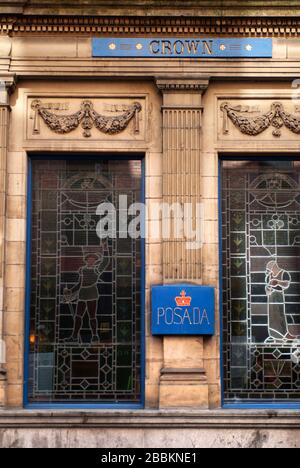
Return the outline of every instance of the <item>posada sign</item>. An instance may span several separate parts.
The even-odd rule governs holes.
[[[152,335],[213,335],[215,327],[214,313],[215,307],[214,288],[207,286],[197,286],[182,284],[177,285],[155,286],[152,289]]]

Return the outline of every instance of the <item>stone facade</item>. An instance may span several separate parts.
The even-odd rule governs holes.
[[[300,411],[277,414],[273,433],[268,413],[237,412],[233,415],[219,409],[222,405],[220,356],[219,259],[218,156],[226,154],[299,154],[299,128],[286,124],[276,131],[272,125],[259,134],[242,132],[238,122],[239,114],[232,116],[231,109],[251,108],[255,116],[266,114],[275,103],[280,103],[279,112],[296,116],[299,111],[295,86],[291,83],[300,76],[299,2],[269,2],[265,18],[254,18],[262,2],[250,2],[244,12],[233,1],[228,9],[225,2],[187,2],[182,11],[182,2],[172,2],[172,15],[167,19],[171,2],[159,2],[161,8],[157,9],[154,2],[121,2],[132,5],[117,8],[104,0],[85,7],[80,1],[70,8],[62,2],[0,2],[0,82],[4,84],[0,107],[0,336],[6,343],[6,363],[0,368],[0,446],[52,446],[72,439],[71,445],[107,445],[113,436],[125,446],[179,446],[177,428],[185,427],[185,446],[220,446],[224,440],[227,446],[299,446]],[[205,227],[203,248],[187,255],[180,240],[174,242],[150,238],[146,239],[146,390],[145,413],[128,414],[131,429],[128,433],[121,413],[90,416],[87,426],[81,425],[82,413],[57,416],[47,411],[42,422],[39,414],[23,411],[24,360],[27,196],[28,154],[89,153],[99,151],[103,152],[145,154],[146,202],[203,202]],[[273,59],[211,59],[198,61],[187,59],[92,59],[91,38],[100,35],[155,35],[273,37]],[[150,327],[150,293],[152,285],[185,282],[214,286],[216,290],[216,335],[211,338],[152,337]],[[137,101],[141,107],[122,133],[112,135],[99,132],[94,126],[86,131],[80,126],[67,133],[53,131],[39,109],[50,109],[58,117],[77,112],[84,101],[89,101],[99,112],[109,106],[133,106]],[[157,218],[151,211],[147,221],[148,228]],[[146,3],[152,9],[147,17],[143,14]],[[171,427],[171,441],[164,442]],[[142,16],[132,17],[134,10]],[[152,423],[157,427],[153,435]]]

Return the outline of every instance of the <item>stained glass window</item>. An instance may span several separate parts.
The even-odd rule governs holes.
[[[276,162],[232,161],[223,161],[222,179],[223,269],[223,345],[225,401],[230,404],[241,401],[250,402],[300,402],[300,166],[299,162],[281,161]]]
[[[31,241],[31,288],[30,305],[29,402],[56,403],[139,403],[141,391],[141,240],[131,238],[124,233],[113,238],[102,239],[98,236],[96,228],[100,218],[95,212],[100,203],[112,203],[119,214],[120,195],[127,196],[128,206],[141,200],[141,160],[69,160],[32,160],[32,218]],[[122,226],[117,224],[118,235]]]

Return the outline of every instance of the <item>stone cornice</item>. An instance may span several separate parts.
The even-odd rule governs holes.
[[[159,90],[163,93],[186,92],[193,93],[198,93],[202,94],[207,88],[209,84],[209,78],[205,77],[190,79],[180,78],[182,79],[177,79],[165,77],[156,79],[156,84]]]
[[[132,16],[126,15],[122,17],[114,16],[78,16],[63,15],[59,16],[17,15],[4,14],[4,10],[0,8],[0,32],[6,34],[62,34],[93,35],[97,34],[106,35],[145,35],[149,34],[168,35],[180,35],[224,36],[228,35],[232,36],[275,37],[296,37],[300,35],[300,8],[299,16],[270,18],[261,16],[257,18],[245,17],[210,17],[196,16],[190,17],[184,16],[179,18],[174,14],[167,17],[151,16]]]
[[[188,428],[227,429],[239,428],[244,429],[300,429],[300,412],[295,410],[235,410],[178,411],[138,410],[125,413],[117,410],[107,411],[61,411],[41,410],[37,411],[15,410],[0,410],[0,429],[17,428],[15,429],[27,428],[31,429],[38,428],[78,428],[123,428],[127,430],[134,428],[154,429],[173,428],[190,429]]]
[[[40,15],[111,15],[119,16],[128,15],[145,15],[199,16],[260,16],[263,10],[263,14],[269,16],[291,16],[298,15],[300,10],[299,0],[281,0],[264,2],[264,0],[245,0],[241,2],[237,0],[186,0],[183,2],[180,0],[117,0],[72,0],[0,0],[0,8],[2,12],[29,15],[37,14]]]

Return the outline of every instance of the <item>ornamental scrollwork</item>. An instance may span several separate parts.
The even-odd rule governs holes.
[[[229,120],[244,134],[251,136],[255,136],[260,134],[270,127],[273,127],[273,136],[280,137],[282,127],[286,127],[295,134],[300,134],[300,118],[297,117],[285,111],[283,104],[279,102],[272,103],[270,111],[259,116],[251,117],[244,115],[247,111],[245,107],[239,106],[234,107],[227,102],[221,105],[221,110],[223,113],[224,118],[223,125],[223,130],[224,134],[229,134],[229,129],[228,124]]]
[[[33,100],[31,107],[35,113],[34,120],[34,125],[33,134],[40,134],[39,117],[43,120],[50,130],[58,134],[67,134],[75,130],[81,125],[83,132],[83,136],[87,138],[91,137],[91,130],[94,126],[102,133],[110,135],[115,135],[124,131],[128,126],[131,120],[135,119],[134,133],[139,134],[139,114],[142,109],[141,103],[136,102],[127,108],[123,114],[112,116],[108,116],[102,115],[95,111],[92,101],[84,100],[81,104],[80,110],[70,115],[58,115],[48,110],[41,100]]]

